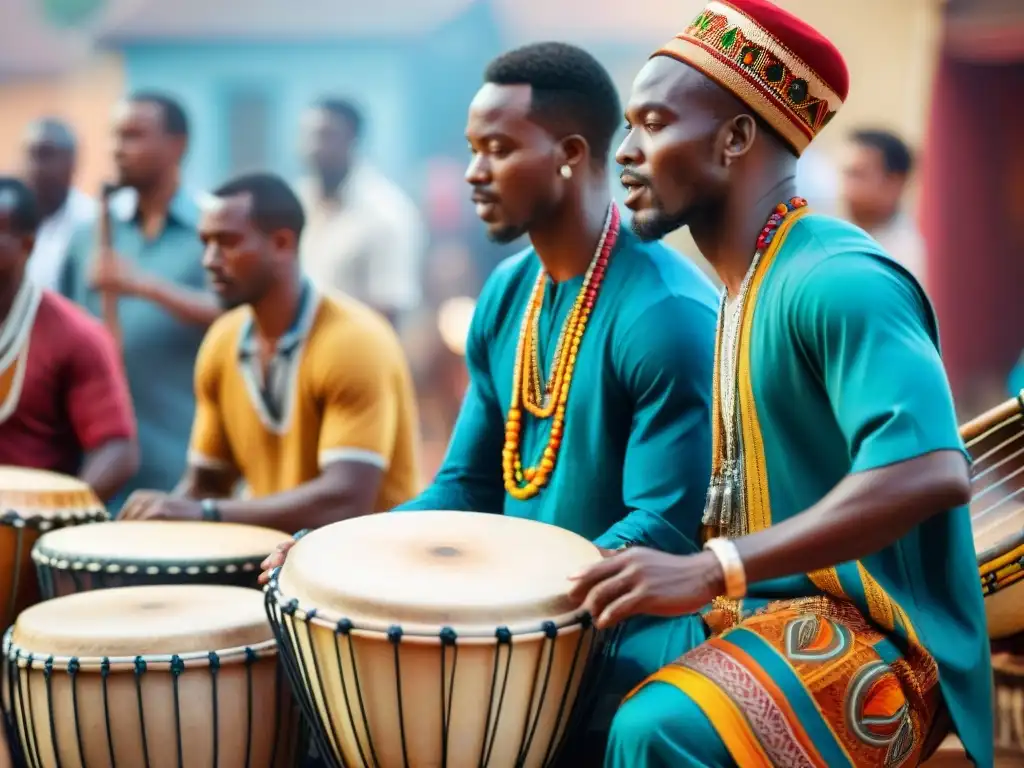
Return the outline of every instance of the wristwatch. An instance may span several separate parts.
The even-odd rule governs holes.
[[[223,520],[216,500],[211,498],[206,498],[201,501],[202,519],[209,522],[219,522]]]

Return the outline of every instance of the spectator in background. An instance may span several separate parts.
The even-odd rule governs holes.
[[[341,290],[381,312],[395,325],[421,302],[421,263],[426,242],[425,228],[416,205],[393,183],[357,156],[363,121],[360,111],[348,101],[324,98],[304,115],[303,150],[310,175],[297,186],[307,217],[307,227],[301,245],[301,261],[306,272],[321,290]]]
[[[840,210],[840,175],[830,156],[819,148],[812,145],[798,158],[796,170],[796,180],[797,192],[800,196],[812,201],[815,213],[838,217]]]
[[[92,487],[101,500],[109,500],[128,481],[138,466],[136,426],[124,374],[113,339],[99,322],[65,299],[26,278],[26,268],[42,218],[34,196],[25,184],[15,179],[0,177],[0,464],[47,470],[75,476]]]
[[[903,198],[913,165],[912,154],[907,145],[895,134],[880,130],[861,130],[852,133],[847,164],[844,170],[844,201],[851,220],[874,237],[888,253],[905,267],[927,288],[926,255],[924,242],[915,222],[902,208]]]
[[[71,186],[76,164],[76,139],[70,127],[58,120],[47,118],[31,124],[26,132],[24,152],[25,181],[34,194],[42,220],[36,235],[35,244],[27,269],[27,277],[43,288],[56,289],[67,253],[70,240],[75,230],[94,220],[97,210],[95,200]]]
[[[202,261],[203,247],[197,233],[200,211],[198,198],[182,187],[179,169],[188,144],[188,121],[180,104],[161,94],[143,93],[130,97],[118,107],[115,128],[115,160],[120,190],[111,197],[112,256],[97,260],[96,226],[83,227],[73,238],[61,281],[62,293],[100,316],[102,292],[118,296],[122,351],[138,421],[141,452],[141,469],[110,507],[117,511],[127,493],[138,488],[171,491],[183,472],[195,406],[193,390],[193,367],[205,330],[220,313],[219,305],[208,290]]]

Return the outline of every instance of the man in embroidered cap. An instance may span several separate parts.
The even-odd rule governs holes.
[[[623,703],[613,723],[607,766],[892,766],[917,764],[944,735],[950,719],[978,765],[992,765],[991,679],[984,612],[966,503],[971,493],[968,469],[940,356],[934,314],[919,284],[862,231],[834,219],[813,215],[794,190],[795,160],[837,111],[848,93],[848,72],[836,48],[807,25],[764,0],[712,2],[690,26],[653,56],[636,79],[627,114],[631,130],[618,152],[638,234],[652,239],[685,225],[726,286],[720,313],[713,422],[713,474],[705,509],[706,550],[682,556],[633,547],[578,575],[573,594],[606,626],[636,614],[684,615],[714,600],[705,617],[712,638],[648,679]]]

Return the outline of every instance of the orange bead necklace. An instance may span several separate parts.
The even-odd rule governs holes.
[[[538,347],[539,321],[548,275],[543,269],[538,276],[521,325],[516,355],[511,400],[506,423],[505,440],[502,454],[504,487],[511,496],[520,500],[533,499],[549,481],[555,466],[563,436],[568,395],[582,338],[606,272],[608,261],[620,232],[620,215],[614,202],[610,207],[600,240],[572,309],[563,325],[556,348],[550,375],[542,390]],[[549,437],[538,464],[524,469],[520,450],[523,410],[540,419],[551,418]]]

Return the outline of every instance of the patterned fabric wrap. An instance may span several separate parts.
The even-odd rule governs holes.
[[[636,690],[653,681],[671,684],[693,699],[710,719],[737,764],[745,766],[787,766],[791,768],[834,768],[845,766],[889,768],[917,765],[931,747],[929,736],[942,704],[936,665],[928,653],[913,647],[904,656],[850,604],[824,597],[774,602],[745,618],[733,612],[732,626],[653,675]],[[720,628],[728,622],[729,610],[722,604],[716,612]]]
[[[766,0],[713,0],[688,27],[653,54],[672,57],[696,68],[732,93],[765,120],[799,155],[834,117],[848,95],[849,75],[842,55],[829,41],[808,25]]]

